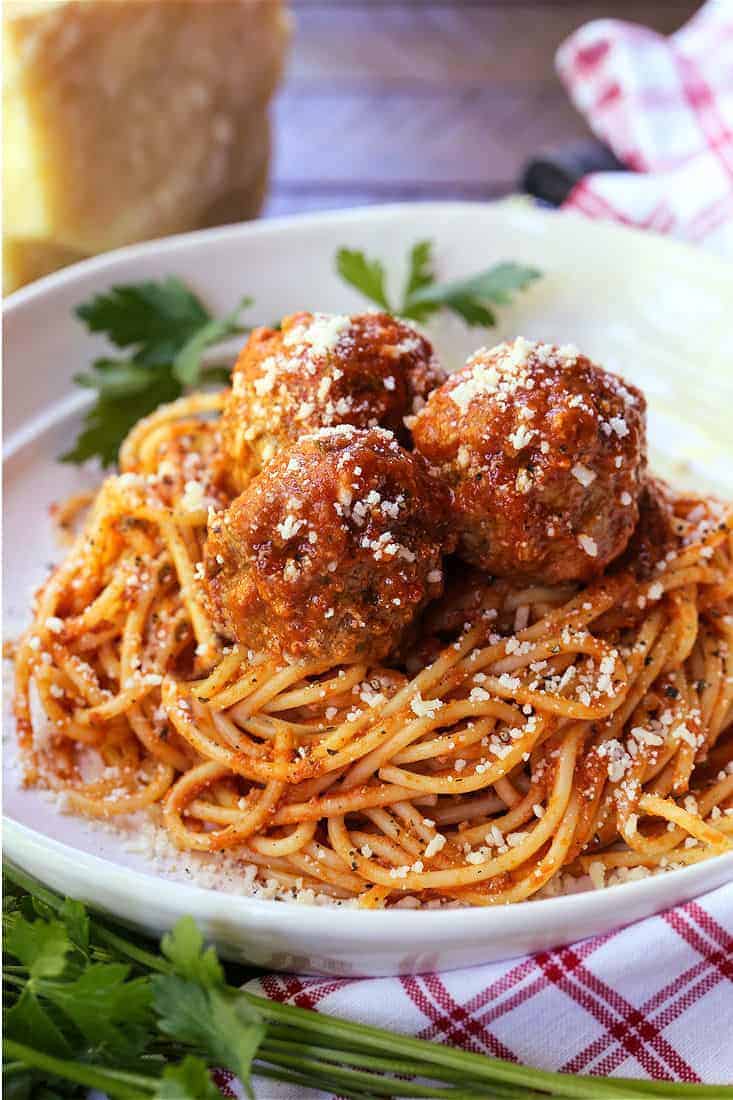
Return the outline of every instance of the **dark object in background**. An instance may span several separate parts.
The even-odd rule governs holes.
[[[527,164],[520,182],[520,190],[557,207],[563,202],[577,182],[584,176],[593,172],[621,170],[625,167],[606,146],[591,139],[543,151]]]

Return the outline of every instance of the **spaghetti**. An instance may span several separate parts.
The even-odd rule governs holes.
[[[62,792],[70,810],[101,819],[150,810],[181,850],[231,854],[286,891],[302,888],[376,908],[400,902],[487,905],[525,900],[567,873],[602,880],[606,870],[687,865],[733,847],[733,516],[715,501],[673,498],[675,537],[644,576],[632,556],[587,586],[476,581],[469,621],[450,625],[461,610],[444,597],[441,614],[426,615],[414,652],[432,655],[373,666],[307,659],[284,661],[228,644],[218,634],[204,598],[201,563],[209,510],[229,503],[217,480],[219,395],[195,395],[160,409],[133,429],[120,454],[120,474],[105,480],[64,563],[54,572],[36,597],[33,624],[17,646],[15,711],[27,782]],[[61,512],[67,528],[85,499]]]

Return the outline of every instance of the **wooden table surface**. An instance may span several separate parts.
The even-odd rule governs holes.
[[[610,16],[632,19],[667,34],[682,24],[699,5],[698,0],[438,0],[292,0],[296,28],[287,78],[273,110],[275,153],[270,193],[265,212],[270,215],[389,201],[440,198],[489,198],[514,191],[524,163],[540,149],[574,141],[589,134],[553,71],[555,49],[570,32],[591,19]]]

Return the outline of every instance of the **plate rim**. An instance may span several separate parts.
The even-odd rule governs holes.
[[[720,275],[730,275],[731,265],[726,259],[688,242],[628,225],[600,219],[592,219],[576,211],[543,207],[524,196],[515,195],[493,200],[435,200],[427,202],[409,201],[367,205],[262,218],[248,222],[235,222],[130,244],[80,260],[47,275],[9,294],[3,301],[3,314],[11,314],[57,288],[61,288],[97,270],[101,272],[155,253],[168,254],[199,245],[205,247],[232,236],[254,237],[287,232],[300,226],[336,225],[341,221],[350,222],[356,217],[374,221],[408,212],[419,211],[425,215],[447,213],[487,213],[504,210],[549,223],[559,219],[595,234],[633,239],[647,247],[657,247],[699,265],[717,268]]]
[[[66,861],[73,860],[79,871],[95,872],[125,876],[128,887],[137,882],[140,890],[153,884],[171,898],[176,894],[200,900],[199,913],[205,902],[214,899],[228,906],[230,918],[236,916],[231,910],[232,905],[260,915],[264,921],[268,916],[309,912],[334,914],[342,910],[348,913],[349,923],[356,921],[362,934],[370,928],[383,931],[386,924],[404,924],[406,929],[412,926],[416,913],[421,921],[454,926],[457,914],[477,925],[478,929],[462,927],[463,932],[482,930],[486,935],[491,933],[491,923],[511,912],[525,916],[534,913],[558,916],[578,905],[580,899],[605,899],[610,893],[622,903],[624,899],[641,903],[647,894],[652,896],[659,891],[659,882],[669,882],[672,877],[678,882],[696,878],[714,862],[728,861],[731,877],[720,886],[733,886],[733,850],[689,866],[628,882],[533,900],[529,899],[497,906],[465,906],[453,908],[383,909],[371,910],[337,906],[304,905],[283,900],[262,898],[200,886],[135,868],[125,867],[104,856],[99,856],[57,840],[3,814],[3,831],[9,833],[11,844],[17,839],[20,843],[33,844]],[[8,848],[7,834],[2,847]]]

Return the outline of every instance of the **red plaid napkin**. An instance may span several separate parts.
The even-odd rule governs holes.
[[[593,130],[632,171],[593,174],[579,181],[564,204],[592,218],[608,218],[700,243],[724,255],[733,256],[733,1],[709,0],[693,19],[668,39],[642,26],[612,19],[595,20],[578,30],[561,46],[556,59],[558,71],[572,99]]]
[[[398,978],[362,979],[304,978],[274,973],[249,986],[256,992],[297,1005],[542,1068],[571,1072],[699,1082],[733,1083],[733,883],[689,903],[620,930],[567,947],[503,963],[444,973]],[[259,1081],[258,1099],[291,1100],[305,1096],[301,1090],[269,1081]],[[458,935],[461,914],[455,913]]]

